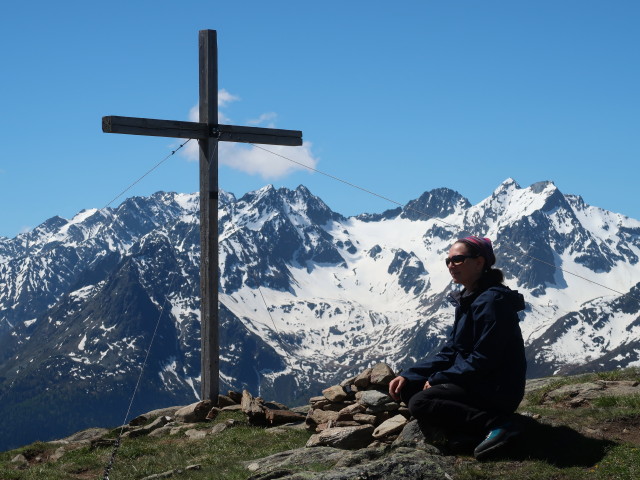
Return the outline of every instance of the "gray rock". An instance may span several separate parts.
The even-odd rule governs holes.
[[[346,379],[339,383],[341,384],[338,384],[342,387],[347,387],[353,385],[357,377],[358,376],[354,376]]]
[[[188,430],[183,433],[190,439],[193,440],[205,438],[207,435],[207,431],[203,430],[191,429]]]
[[[376,414],[384,412],[393,412],[399,410],[400,407],[398,403],[393,402],[391,403],[387,403],[382,405],[374,406],[368,406],[365,411],[365,413],[372,414]]]
[[[159,417],[150,424],[146,426],[140,427],[125,433],[122,437],[128,437],[132,438],[147,435],[153,431],[165,426],[165,425],[171,421],[171,418],[166,416]]]
[[[608,381],[600,380],[598,381],[567,385],[562,386],[549,392],[545,395],[545,399],[553,402],[570,399],[573,404],[577,406],[585,402],[599,397],[610,396],[628,396],[640,394],[640,385],[634,381]]]
[[[358,392],[356,396],[358,403],[359,403],[368,407],[379,407],[391,403],[395,403],[393,399],[387,394],[380,392],[376,390],[366,390],[368,391]]]
[[[50,442],[48,443],[57,444],[62,444],[77,443],[90,444],[94,440],[98,439],[110,432],[110,429],[100,428],[90,428],[71,435],[63,439]]]
[[[359,403],[354,403],[344,407],[338,411],[339,419],[341,419],[344,417],[353,417],[353,415],[358,414],[364,412],[366,407]]]
[[[239,404],[230,397],[225,395],[219,394],[218,397],[217,407],[222,408],[227,406],[231,406]]]
[[[353,420],[362,424],[366,424],[375,425],[377,421],[377,417],[374,415],[362,413],[358,413],[353,415]]]
[[[11,459],[11,463],[25,465],[23,464],[28,464],[28,461],[26,457],[22,454],[18,454]]]
[[[181,408],[175,412],[175,417],[177,421],[188,423],[196,423],[204,421],[207,415],[213,407],[213,404],[211,400],[204,400]]]
[[[65,448],[62,446],[58,448],[57,448],[54,453],[50,456],[50,460],[55,462],[56,461],[63,457],[66,452]]]
[[[264,473],[276,470],[281,470],[290,467],[303,468],[307,465],[324,465],[329,468],[334,465],[343,457],[347,455],[348,451],[329,447],[318,446],[312,449],[306,448],[302,448],[281,452],[275,454],[261,459],[245,462],[244,465],[250,472]]]
[[[335,403],[344,401],[348,396],[344,388],[338,385],[335,385],[323,390],[322,393],[325,398],[331,402]]]
[[[219,423],[213,426],[209,432],[210,434],[215,435],[220,433],[234,426],[237,422],[234,420],[229,419],[225,422]]]
[[[313,407],[315,408],[321,408],[324,410],[329,410],[338,412],[349,406],[353,405],[356,402],[352,401],[347,400],[340,402],[329,402],[325,405],[321,407],[319,407],[320,403],[316,406]]]
[[[392,369],[385,363],[379,363],[374,366],[371,372],[370,379],[371,383],[379,385],[388,385],[392,379],[396,376]]]
[[[314,427],[318,425],[323,423],[327,423],[330,421],[337,421],[339,415],[338,412],[321,410],[319,409],[313,409],[308,412],[305,422],[311,427]]]
[[[222,411],[240,411],[242,410],[242,406],[239,404],[235,404],[237,405],[232,405],[224,407],[221,408]]]
[[[350,451],[344,456],[334,465],[334,468],[350,467],[380,458],[388,452],[388,448],[384,445],[379,447],[368,447],[353,451]]]
[[[194,427],[190,424],[181,424],[183,425],[178,425],[171,428],[170,432],[170,435],[176,435],[180,434],[185,431],[193,428]]]
[[[448,472],[454,472],[453,457],[445,457],[438,455],[431,455],[419,450],[399,448],[379,458],[372,459],[366,454],[360,454],[360,452],[348,461],[356,463],[347,467],[336,468],[323,472],[295,471],[284,468],[280,469],[275,476],[268,472],[252,475],[249,480],[265,480],[269,479],[290,480],[352,480],[356,479],[385,480],[452,480],[452,476]]]
[[[338,448],[347,449],[353,449],[362,448],[368,445],[372,440],[372,435],[374,427],[370,425],[362,425],[358,426],[329,428],[318,434],[318,442],[322,445]]]
[[[391,435],[395,434],[401,431],[408,422],[406,418],[402,415],[399,414],[385,421],[377,427],[375,429],[372,436],[377,439]]]
[[[152,419],[162,416],[174,417],[176,412],[184,406],[173,406],[164,408],[153,410],[144,414],[140,415],[129,422],[129,426],[138,426],[142,425],[146,423]]]
[[[410,448],[424,450],[433,454],[440,454],[441,450],[432,444],[431,442],[442,445],[445,440],[444,434],[435,430],[429,432],[429,439],[425,439],[424,433],[423,433],[418,424],[417,420],[412,420],[406,424],[392,444],[392,448]]]
[[[260,397],[254,398],[247,390],[243,390],[241,403],[242,409],[248,419],[250,424],[255,425],[266,425],[266,420],[264,403]]]
[[[367,388],[371,382],[370,375],[371,377],[372,368],[367,368],[356,377],[353,383],[359,390]]]

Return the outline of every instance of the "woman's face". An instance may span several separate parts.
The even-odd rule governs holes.
[[[474,258],[467,258],[457,266],[453,261],[449,263],[448,268],[454,282],[462,285],[468,290],[473,290],[473,287],[480,278],[484,267],[485,259],[482,257],[478,257]],[[448,258],[450,259],[456,256],[463,255],[469,255],[469,251],[464,243],[454,243],[449,251]]]

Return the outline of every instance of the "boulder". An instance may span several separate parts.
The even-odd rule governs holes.
[[[376,406],[369,406],[365,409],[365,413],[374,414],[396,411],[400,409],[399,404],[392,402],[393,403],[388,403]]]
[[[300,448],[277,453],[264,458],[249,461],[244,464],[249,471],[254,473],[259,472],[281,471],[289,467],[293,469],[299,469],[307,465],[324,465],[328,467],[335,465],[339,460],[349,453],[348,451],[329,447],[318,446],[314,448]]]
[[[367,368],[362,372],[358,375],[356,377],[353,383],[359,390],[367,388],[371,382],[370,375],[371,377],[372,368]]]
[[[236,425],[237,421],[232,419],[230,419],[225,422],[219,423],[213,426],[209,433],[213,435],[221,433],[223,431]]]
[[[185,423],[196,423],[205,421],[207,415],[213,407],[213,402],[210,400],[204,400],[184,407],[176,411],[175,416],[177,421]]]
[[[354,376],[346,379],[341,382],[340,382],[339,386],[347,388],[346,387],[353,385],[357,377],[358,376]]]
[[[426,438],[424,433],[419,426],[417,420],[411,420],[406,424],[392,444],[392,448],[410,448],[414,449],[425,450],[431,453],[441,453],[441,450],[434,445],[444,445],[446,442],[446,436],[442,430],[435,427],[429,428],[427,432],[428,438]]]
[[[399,414],[381,423],[378,427],[376,427],[372,435],[372,437],[377,439],[391,435],[395,434],[401,431],[408,422],[408,420],[402,415]]]
[[[222,409],[220,410],[229,411],[240,411],[242,410],[242,406],[239,404],[235,404],[237,405],[232,405],[220,408]]]
[[[338,385],[334,385],[322,391],[324,397],[331,402],[335,403],[344,401],[348,396],[344,388]]]
[[[27,459],[23,454],[19,454],[17,455],[11,459],[11,463],[23,465],[29,464]]]
[[[228,406],[236,405],[239,403],[235,401],[230,397],[225,395],[220,394],[218,397],[217,407],[222,408]]]
[[[299,422],[305,421],[305,415],[293,412],[289,410],[277,410],[267,409],[265,413],[266,420],[269,425],[280,425],[288,423]]]
[[[377,422],[377,417],[374,415],[362,413],[358,413],[353,415],[353,420],[357,422],[362,424],[366,424],[375,425]]]
[[[371,441],[374,427],[370,425],[360,425],[362,426],[343,427],[329,428],[318,434],[318,438],[319,444],[332,447],[346,449],[354,449],[366,447]]]
[[[252,425],[266,425],[266,420],[265,409],[261,397],[254,398],[247,390],[243,390],[241,404],[242,410],[248,418],[249,423]]]
[[[385,363],[380,363],[375,365],[372,369],[370,376],[370,380],[372,384],[381,385],[387,386],[390,382],[396,376],[392,369]]]
[[[338,417],[338,412],[330,411],[326,411],[318,409],[311,409],[307,415],[305,422],[309,425],[314,427],[318,425],[323,423],[327,423],[330,421],[337,421]]]
[[[189,439],[194,440],[205,438],[207,436],[207,432],[203,430],[193,429],[189,429],[184,432],[185,436],[187,436]]]
[[[176,412],[183,407],[181,406],[172,406],[153,410],[144,414],[138,416],[131,420],[128,425],[133,426],[139,426],[143,425],[148,422],[152,419],[157,418],[163,416],[174,417]]]
[[[387,394],[380,392],[376,390],[369,390],[365,391],[356,393],[356,398],[359,403],[367,407],[378,407],[383,406],[390,403],[395,403],[393,399]]]
[[[128,437],[132,438],[147,435],[153,431],[159,429],[164,426],[172,420],[171,417],[165,416],[161,416],[156,419],[148,425],[131,430],[125,433],[122,437]]]
[[[353,417],[354,414],[363,413],[367,407],[359,403],[354,403],[344,407],[338,411],[338,415],[339,415],[338,419],[342,419],[345,417]]]
[[[213,407],[208,413],[206,416],[206,420],[212,421],[213,420],[216,418],[221,410],[221,409],[217,407]]]

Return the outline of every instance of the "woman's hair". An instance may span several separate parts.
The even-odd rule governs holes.
[[[495,257],[490,239],[471,236],[457,240],[455,243],[459,243],[464,244],[469,254],[475,256],[482,256],[485,260],[485,267],[478,282],[479,291],[483,291],[493,286],[500,285],[504,283],[504,274],[500,269],[492,268],[495,261]]]

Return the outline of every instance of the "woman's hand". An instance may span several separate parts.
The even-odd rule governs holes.
[[[389,384],[389,395],[396,401],[400,401],[400,392],[404,386],[407,380],[401,376],[396,376]]]
[[[423,389],[424,390],[429,389],[427,388],[431,388],[431,386],[429,382],[427,381],[424,386]]]

